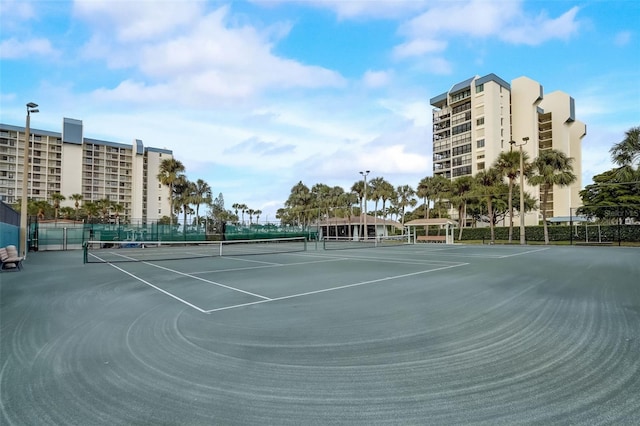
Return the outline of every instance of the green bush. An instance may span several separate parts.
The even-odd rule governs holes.
[[[640,242],[640,225],[602,225],[598,228],[595,224],[587,227],[584,225],[571,226],[567,225],[549,225],[548,229],[549,241],[561,242],[583,242],[587,241],[587,235],[589,242]],[[458,239],[459,234],[459,230],[455,230],[455,239],[462,241],[482,240],[486,241],[490,241],[490,227],[483,227],[481,228],[464,228],[462,234],[462,238]],[[544,242],[544,226],[527,226],[525,229],[525,239],[529,242]],[[495,227],[495,239],[503,241],[508,240],[509,227]],[[513,227],[513,241],[519,241],[520,229],[517,225]]]

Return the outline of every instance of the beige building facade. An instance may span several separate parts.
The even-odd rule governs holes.
[[[540,209],[545,208],[548,218],[571,215],[570,209],[581,206],[579,194],[581,187],[581,142],[586,133],[586,125],[575,118],[575,100],[565,93],[558,91],[545,94],[540,83],[526,77],[520,77],[509,83],[494,74],[490,74],[483,77],[476,76],[452,86],[450,90],[429,100],[433,109],[433,173],[452,180],[460,176],[472,175],[491,166],[501,152],[522,147],[532,161],[544,150],[553,149],[561,151],[574,159],[573,167],[578,180],[567,188],[554,187],[551,191],[548,204],[526,215],[525,222],[528,226],[538,224],[542,216]],[[535,198],[540,199],[539,188],[525,184],[525,190]]]
[[[160,164],[164,159],[173,158],[172,150],[144,147],[141,140],[135,140],[130,144],[85,138],[82,120],[63,118],[62,133],[31,128],[29,174],[27,194],[29,199],[35,200],[50,201],[52,193],[59,193],[67,198],[60,205],[74,207],[75,201],[71,199],[71,194],[82,194],[83,202],[107,199],[122,206],[123,210],[119,215],[120,219],[132,222],[153,222],[165,216],[170,216],[169,190],[157,180]],[[0,123],[0,199],[9,205],[21,199],[23,185],[25,181],[23,174],[25,138],[25,128]]]

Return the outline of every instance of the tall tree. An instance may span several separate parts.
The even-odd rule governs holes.
[[[386,222],[386,220],[388,213],[386,206],[387,201],[393,199],[395,195],[395,188],[392,184],[385,180],[382,185],[379,191],[382,202],[382,206],[383,216]]]
[[[495,161],[493,166],[500,174],[508,179],[508,193],[509,230],[508,239],[510,244],[512,242],[513,234],[513,218],[514,214],[513,203],[513,190],[515,181],[520,175],[520,151],[508,151],[506,152],[501,152]],[[522,151],[524,171],[525,175],[528,175],[527,169],[529,168],[528,162],[529,158],[526,152]],[[521,216],[525,212],[520,212]]]
[[[456,207],[458,211],[459,231],[459,239],[462,239],[462,231],[465,226],[466,220],[466,213],[467,199],[470,192],[472,191],[475,181],[471,176],[460,176],[451,183],[450,192],[448,197],[452,205]]]
[[[186,233],[187,223],[188,225],[187,216],[192,210],[190,205],[194,203],[194,199],[196,188],[196,184],[190,181],[182,174],[174,183],[173,187],[174,189],[174,194],[173,196],[177,205],[183,213],[183,232]]]
[[[371,197],[374,202],[374,209],[375,213],[374,218],[374,237],[377,237],[377,231],[378,203],[382,198],[385,187],[386,180],[382,177],[378,177],[371,179],[370,183],[371,189]]]
[[[248,210],[248,206],[246,204],[242,203],[241,203],[237,205],[239,206],[238,207],[241,212],[242,218],[242,224],[244,227],[244,215],[247,211]]]
[[[296,218],[298,225],[306,226],[312,204],[312,196],[308,187],[300,180],[297,184],[292,187],[291,192],[285,204],[291,211],[292,216]]]
[[[583,205],[577,212],[578,214],[597,218],[612,223],[616,220],[623,219],[632,218],[636,220],[640,220],[640,182],[628,182],[618,173],[618,169],[613,169],[597,175],[593,177],[594,183],[586,186],[580,193]]]
[[[89,223],[93,223],[95,218],[97,217],[100,211],[100,208],[97,202],[88,201],[84,203],[83,204],[82,209],[83,209],[87,216],[87,222]]]
[[[474,192],[483,199],[485,200],[487,208],[488,218],[490,225],[490,237],[492,245],[495,241],[495,216],[493,208],[493,203],[499,193],[498,187],[501,182],[501,174],[494,168],[490,168],[481,171],[476,174],[475,179]]]
[[[547,212],[549,208],[548,198],[550,190],[555,186],[560,187],[564,187],[572,184],[577,178],[573,171],[573,158],[568,157],[565,153],[552,149],[543,151],[540,154],[532,163],[534,173],[529,179],[530,185],[540,186],[541,196],[541,200],[540,207],[542,211],[544,232],[545,244],[549,244],[548,228],[547,223]]]
[[[96,201],[96,203],[95,203],[99,213],[101,214],[102,222],[106,224],[109,220],[110,212],[110,210],[112,206],[111,200],[107,198],[103,198]]]
[[[396,192],[398,196],[397,201],[397,206],[402,215],[401,222],[404,230],[405,216],[405,211],[406,207],[411,207],[416,206],[417,202],[414,197],[416,194],[415,190],[409,185],[401,185],[396,188]]]
[[[614,163],[619,166],[617,173],[622,180],[630,181],[640,179],[640,126],[629,129],[625,134],[625,139],[622,141],[614,145],[610,150]]]
[[[80,202],[83,200],[83,195],[81,194],[75,193],[70,196],[70,198],[74,201],[75,213],[75,219],[77,222],[79,215]]]
[[[240,208],[241,205],[239,203],[235,203],[231,205],[234,210],[236,217],[238,217],[238,212]]]
[[[160,183],[169,187],[169,196],[171,217],[173,217],[174,211],[174,197],[175,193],[174,188],[176,181],[181,178],[185,170],[184,165],[178,160],[171,158],[167,158],[160,163],[159,170],[157,177]]]
[[[115,202],[112,202],[111,209],[114,212],[115,216],[116,224],[120,224],[120,214],[125,211],[125,209],[123,205],[119,203]]]
[[[201,204],[210,204],[212,200],[212,190],[209,184],[202,179],[198,179],[195,183],[195,188],[193,196],[193,203],[196,207],[196,223],[199,227],[200,223],[199,208]]]
[[[60,206],[60,202],[66,200],[65,196],[59,193],[52,193],[51,196],[52,201],[54,210],[54,219],[58,219],[59,212]]]

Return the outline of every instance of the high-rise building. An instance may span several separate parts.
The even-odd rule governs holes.
[[[144,147],[142,141],[136,140],[129,144],[86,138],[82,121],[64,117],[61,133],[30,128],[30,150],[28,198],[34,200],[50,201],[52,193],[59,193],[67,198],[60,205],[74,207],[75,202],[70,195],[81,194],[84,202],[94,202],[106,199],[123,207],[123,211],[118,213],[121,219],[145,222],[152,222],[170,214],[169,191],[165,185],[161,185],[157,178],[162,160],[173,158],[172,150]],[[24,161],[25,128],[0,123],[0,199],[6,203],[14,203],[22,197]]]
[[[532,161],[544,150],[553,149],[561,151],[574,159],[573,168],[578,180],[567,188],[554,187],[550,194],[548,205],[544,206],[548,218],[571,215],[570,209],[581,206],[579,194],[581,187],[581,140],[586,134],[586,125],[575,118],[575,101],[568,94],[558,91],[545,94],[540,84],[526,77],[520,77],[509,83],[494,74],[490,74],[483,77],[476,76],[452,86],[450,90],[429,100],[433,109],[433,173],[451,179],[467,175],[472,175],[491,166],[502,151],[509,150],[521,145]],[[526,225],[537,224],[541,218],[541,211],[537,210],[526,215]],[[525,184],[524,190],[539,200],[539,188]]]

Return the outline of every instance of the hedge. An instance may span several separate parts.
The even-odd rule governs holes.
[[[640,225],[598,225],[590,225],[586,227],[582,225],[573,226],[565,225],[548,226],[549,241],[563,241],[586,242],[588,237],[588,242],[640,242]],[[490,240],[490,227],[483,227],[481,228],[464,228],[462,234],[462,238],[459,238],[459,229],[455,231],[455,240],[465,241],[478,240]],[[527,226],[525,229],[525,237],[526,241],[544,242],[544,226]],[[496,240],[508,240],[509,227],[494,227]],[[519,226],[514,226],[512,239],[519,242],[520,234],[520,230]]]

